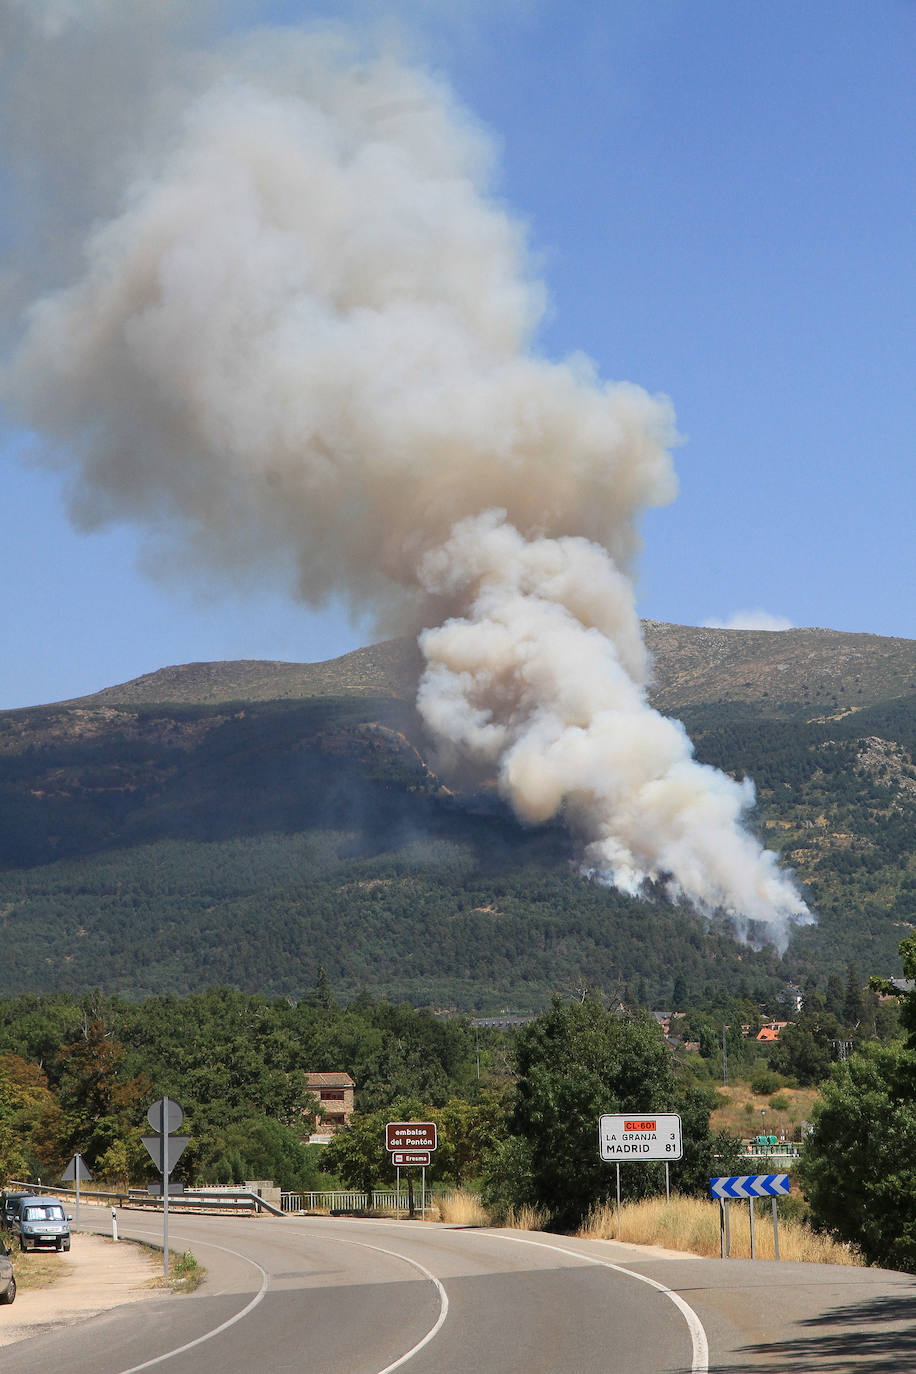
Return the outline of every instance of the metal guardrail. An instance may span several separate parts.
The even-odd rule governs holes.
[[[381,1211],[409,1214],[409,1194],[406,1190],[382,1189],[369,1192],[357,1190],[318,1190],[281,1193],[280,1208],[248,1190],[237,1190],[224,1186],[207,1189],[187,1190],[180,1194],[169,1194],[169,1211],[204,1211],[210,1213],[239,1214],[264,1210],[276,1215],[306,1212],[320,1213]],[[162,1211],[162,1198],[137,1189],[119,1193],[80,1186],[81,1202],[131,1209]],[[75,1198],[75,1189],[10,1179],[6,1191],[26,1191]],[[420,1190],[414,1189],[414,1213],[420,1213]],[[425,1212],[430,1212],[433,1192],[427,1188]]]
[[[237,1214],[247,1212],[259,1212],[263,1210],[279,1216],[283,1215],[282,1209],[249,1190],[230,1191],[226,1190],[187,1189],[181,1193],[169,1193],[169,1211],[201,1211]],[[129,1208],[162,1210],[162,1197],[138,1190],[130,1190],[127,1201],[122,1205]]]
[[[409,1193],[402,1190],[399,1194],[393,1189],[371,1191],[371,1196],[367,1191],[351,1190],[324,1191],[320,1190],[281,1193],[281,1205],[284,1213],[319,1212],[358,1212],[377,1211],[409,1213]],[[414,1212],[419,1214],[422,1210],[419,1204],[419,1189],[414,1190]],[[431,1192],[427,1190],[426,1196],[428,1205],[425,1210],[430,1211]]]
[[[76,1197],[76,1189],[58,1185],[45,1185],[25,1180],[11,1180],[7,1182],[5,1192],[27,1192],[37,1195],[50,1194],[61,1197]],[[128,1195],[122,1192],[89,1189],[80,1186],[80,1199],[91,1205],[96,1202],[106,1205],[124,1206]]]
[[[169,1211],[203,1211],[211,1213],[241,1214],[246,1212],[257,1213],[263,1210],[281,1217],[285,1211],[249,1190],[229,1190],[221,1188],[212,1190],[202,1189],[196,1190],[188,1189],[179,1194],[169,1193]],[[162,1211],[163,1198],[137,1189],[129,1189],[127,1194],[80,1188],[80,1201],[89,1205],[93,1203],[130,1209]],[[14,1180],[10,1180],[5,1191],[23,1191],[75,1198],[75,1189]]]

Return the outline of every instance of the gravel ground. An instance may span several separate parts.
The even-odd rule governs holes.
[[[61,1276],[48,1287],[26,1290],[20,1287],[12,1306],[0,1306],[0,1347],[58,1325],[74,1323],[121,1304],[162,1295],[162,1290],[153,1285],[161,1270],[161,1257],[134,1244],[89,1233],[74,1233],[69,1252],[54,1257],[60,1264]],[[12,1256],[15,1269],[17,1252]]]

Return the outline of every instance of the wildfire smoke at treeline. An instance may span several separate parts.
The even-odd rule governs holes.
[[[581,841],[584,868],[634,895],[652,883],[704,910],[763,925],[778,945],[809,913],[789,878],[741,824],[754,788],[697,763],[684,729],[648,706],[650,670],[630,582],[641,512],[675,497],[673,407],[629,382],[604,383],[586,357],[549,362],[532,345],[546,296],[528,261],[524,230],[490,192],[494,147],[439,77],[384,47],[336,30],[258,30],[198,47],[180,34],[180,6],[163,5],[154,30],[149,7],[87,3],[77,14],[62,0],[23,6],[2,0],[7,111],[24,141],[7,150],[7,175],[24,198],[35,251],[14,243],[8,290],[26,306],[1,374],[5,406],[35,433],[37,457],[68,474],[73,519],[88,529],[116,520],[138,521],[193,563],[229,570],[289,566],[297,595],[314,606],[337,596],[384,633],[417,633],[426,664],[417,703],[443,762],[488,772],[521,818],[535,824],[562,813]],[[61,124],[61,103],[83,95],[85,126]]]

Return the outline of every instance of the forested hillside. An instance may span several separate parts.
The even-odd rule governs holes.
[[[719,988],[770,998],[787,978],[825,980],[854,961],[863,972],[894,973],[898,941],[916,921],[916,643],[818,631],[757,633],[648,625],[660,705],[685,720],[701,759],[756,781],[759,805],[751,822],[794,868],[820,921],[797,935],[785,957],[749,949],[658,897],[640,903],[579,876],[570,839],[561,825],[522,828],[489,791],[455,796],[438,778],[411,705],[416,669],[416,646],[394,642],[321,665],[217,664],[171,669],[76,702],[0,714],[0,991],[104,989],[127,996],[196,992],[222,982],[273,995],[300,996],[324,965],[340,998],[367,991],[420,1005],[482,1011],[543,1006],[552,992],[589,986],[655,1006],[670,1001],[676,976],[693,998]]]
[[[0,1001],[0,1183],[21,1172],[55,1177],[75,1149],[84,1154],[98,1175],[123,1187],[153,1173],[139,1137],[151,1097],[166,1093],[182,1103],[192,1141],[177,1172],[180,1178],[229,1182],[274,1176],[288,1188],[316,1186],[320,1159],[302,1144],[314,1128],[318,1104],[308,1090],[308,1072],[346,1068],[358,1082],[360,1111],[371,1111],[409,1095],[435,1109],[476,1092],[475,1038],[466,1022],[444,1022],[408,1007],[366,1003],[338,1009],[320,978],[299,1005],[219,988],[189,999],[150,998],[137,1004],[95,994],[81,998],[24,996]]]
[[[797,973],[823,977],[842,972],[844,959],[875,973],[894,972],[899,966],[897,947],[916,920],[916,694],[887,704],[810,721],[754,720],[737,707],[707,707],[682,712],[702,758],[739,776],[749,774],[757,785],[760,832],[794,870],[818,916],[818,924],[797,933],[785,961]]]
[[[541,1207],[544,1217],[573,1220],[613,1186],[594,1149],[594,1124],[600,1110],[630,1101],[636,1088],[645,1100],[683,1114],[685,1153],[670,1169],[673,1188],[702,1194],[715,1158],[724,1159],[734,1142],[710,1132],[709,1113],[715,1099],[670,1052],[655,1021],[643,1013],[621,1015],[594,997],[553,1002],[549,1010],[508,1037],[406,1007],[360,999],[344,1009],[335,1005],[322,974],[303,1002],[250,996],[225,987],[188,999],[151,998],[137,1004],[103,996],[0,999],[0,1186],[10,1178],[59,1177],[65,1161],[78,1149],[99,1182],[124,1190],[155,1173],[139,1138],[150,1097],[166,1093],[182,1105],[189,1143],[174,1171],[180,1181],[229,1183],[269,1177],[288,1190],[341,1185],[366,1189],[394,1182],[392,1160],[383,1147],[387,1120],[431,1120],[438,1125],[438,1145],[428,1171],[432,1183],[481,1185],[498,1215],[525,1204]],[[308,1090],[308,1072],[332,1067],[350,1073],[356,1082],[356,1114],[329,1146],[307,1145],[320,1107]],[[638,1191],[652,1193],[664,1184],[659,1165],[639,1169]],[[563,1111],[542,1110],[545,1095]]]

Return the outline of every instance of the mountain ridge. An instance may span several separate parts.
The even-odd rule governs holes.
[[[655,655],[654,704],[684,720],[700,761],[755,780],[758,803],[748,822],[792,867],[820,923],[797,932],[785,957],[735,944],[726,925],[670,905],[658,891],[639,901],[581,878],[571,837],[560,822],[526,828],[511,815],[491,787],[458,797],[441,783],[413,703],[420,654],[411,640],[388,641],[313,666],[251,661],[178,665],[72,701],[0,713],[0,989],[81,992],[100,986],[128,997],[200,990],[219,982],[283,996],[299,996],[323,965],[344,998],[366,993],[467,1010],[544,1005],[553,991],[598,985],[609,993],[643,985],[654,1006],[668,1003],[677,972],[693,990],[747,985],[770,997],[786,978],[823,980],[855,961],[865,973],[895,973],[897,944],[916,918],[916,642],[822,630],[763,632],[695,629],[648,622],[645,635]]]
[[[754,703],[769,714],[789,713],[813,718],[840,708],[854,710],[916,691],[916,640],[815,627],[775,631],[694,627],[648,620],[641,622],[654,667],[649,700],[663,713],[688,705],[725,701]],[[391,639],[322,661],[231,660],[171,665],[95,692],[49,705],[60,707],[159,704],[223,704],[236,701],[296,700],[314,697],[385,694],[411,701],[423,665],[419,649],[412,639]]]

